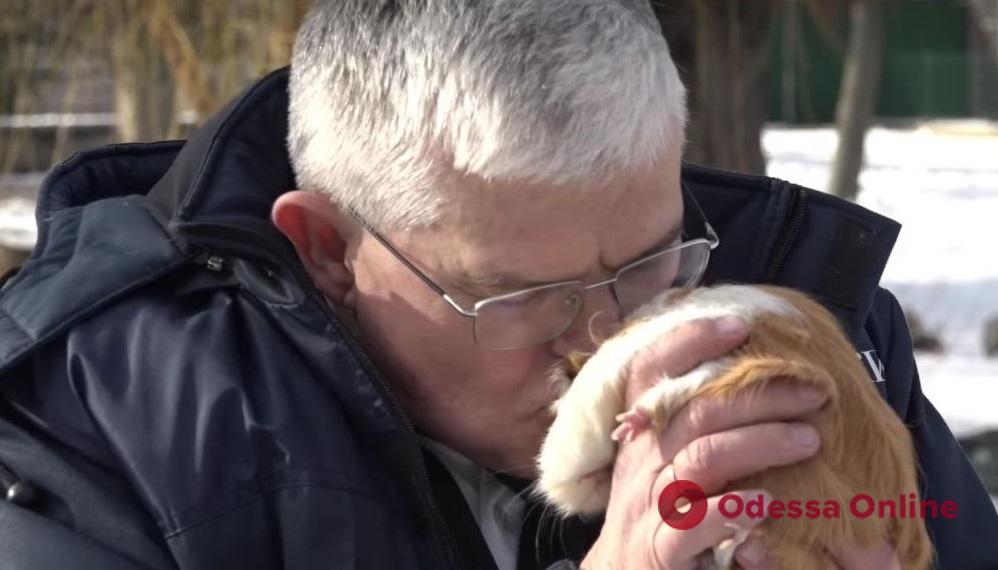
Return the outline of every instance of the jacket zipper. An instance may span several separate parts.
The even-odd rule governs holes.
[[[367,367],[376,381],[376,385],[379,391],[390,403],[389,409],[403,424],[410,444],[409,449],[411,462],[415,465],[418,482],[425,500],[424,506],[429,512],[436,528],[438,540],[437,541],[445,560],[458,567],[455,545],[437,504],[433,497],[431,485],[424,461],[421,456],[416,436],[414,425],[398,399],[367,354],[350,333],[343,336],[353,352]],[[299,281],[304,280],[310,299],[321,307],[323,314],[331,321],[338,322],[321,296],[316,294],[315,286],[307,276],[296,267],[292,268]]]
[[[769,269],[764,276],[764,282],[772,283],[781,272],[789,255],[799,236],[803,225],[807,190],[802,187],[792,187],[792,193],[785,218],[785,223],[790,222],[790,227],[784,235],[782,241],[773,257]]]
[[[418,483],[424,499],[423,506],[429,513],[435,527],[435,541],[444,559],[456,568],[462,567],[456,546],[436,502],[433,498],[432,488],[424,461],[421,456],[416,436],[414,425],[395,394],[390,388],[373,362],[350,333],[342,335],[354,355],[361,360],[375,381],[375,385],[381,396],[389,402],[388,408],[396,420],[400,419],[409,443],[410,463],[414,464]],[[297,264],[283,264],[289,269],[306,292],[309,299],[319,306],[324,316],[333,323],[338,323],[321,295],[305,272]],[[205,266],[209,271],[220,272],[224,266],[224,257],[206,248],[200,248],[194,257],[195,263]]]

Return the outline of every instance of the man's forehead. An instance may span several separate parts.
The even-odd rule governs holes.
[[[673,242],[681,231],[682,211],[678,153],[666,153],[656,163],[604,185],[584,188],[570,188],[464,179],[453,181],[445,219],[437,228],[434,241],[440,245],[431,253],[440,269],[453,284],[467,290],[501,292],[564,280],[584,279],[586,275],[603,274]]]
[[[486,180],[476,176],[450,172],[442,175],[440,190],[446,194],[443,217],[455,222],[486,226],[495,225],[508,228],[522,221],[529,224],[531,214],[551,220],[564,217],[604,217],[615,223],[609,215],[614,210],[643,209],[651,205],[680,205],[680,151],[670,147],[654,161],[644,166],[587,184],[553,185],[548,183],[513,180]]]

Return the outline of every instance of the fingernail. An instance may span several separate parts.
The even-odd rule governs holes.
[[[759,540],[751,540],[743,545],[739,552],[741,558],[749,564],[754,565],[760,564],[766,557],[766,551],[764,545]]]
[[[747,323],[743,318],[736,316],[730,315],[718,319],[716,323],[718,331],[723,334],[732,335],[743,333],[747,328]]]
[[[808,424],[795,424],[790,427],[792,441],[801,447],[810,448],[814,446],[818,443],[819,436],[815,428]]]

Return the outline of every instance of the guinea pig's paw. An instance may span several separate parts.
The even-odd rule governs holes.
[[[713,570],[730,570],[732,567],[735,551],[739,545],[745,542],[749,535],[751,529],[745,529],[732,522],[728,522],[723,525],[734,530],[734,534],[731,538],[726,538],[713,548],[714,563]]]
[[[648,427],[651,422],[651,415],[645,410],[637,407],[627,412],[619,414],[614,418],[620,423],[612,433],[611,437],[614,441],[621,442],[630,442],[642,431]]]
[[[722,374],[730,365],[730,359],[721,359],[704,363],[684,375],[674,378],[661,381],[644,392],[632,406],[632,410],[641,410],[649,419],[650,425],[657,430],[664,430],[677,411],[689,402],[701,388]]]

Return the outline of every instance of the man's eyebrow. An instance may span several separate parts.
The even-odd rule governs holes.
[[[570,281],[578,279],[577,277],[568,277],[556,280],[532,280],[510,272],[491,272],[481,274],[463,275],[453,280],[453,284],[464,292],[474,295],[488,296],[514,292],[518,290],[565,281]],[[636,256],[621,265],[614,270],[671,246],[681,235],[683,228],[682,218],[666,232],[663,238]]]

